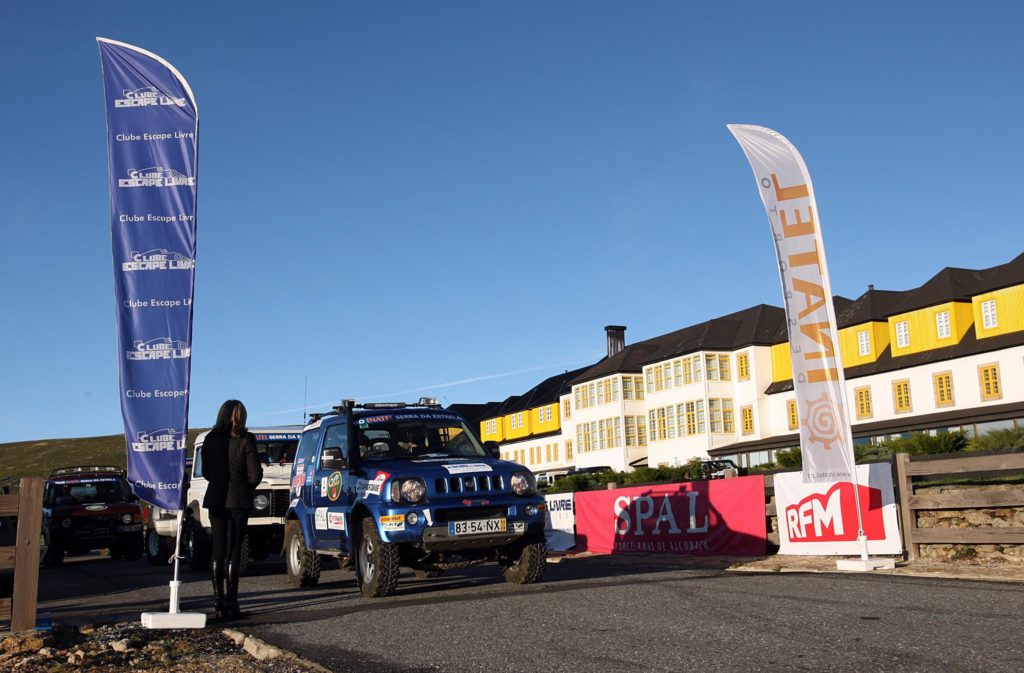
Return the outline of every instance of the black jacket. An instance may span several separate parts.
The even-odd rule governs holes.
[[[204,478],[208,480],[208,487],[203,501],[203,508],[234,508],[247,510],[251,508],[255,488],[262,481],[263,471],[257,455],[254,434],[246,432],[237,442],[232,443],[230,433],[216,434],[211,432],[205,439],[201,448],[202,470]]]

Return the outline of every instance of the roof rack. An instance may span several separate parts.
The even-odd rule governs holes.
[[[70,467],[57,468],[51,472],[50,477],[77,474],[91,473],[114,472],[122,475],[124,471],[123,468],[115,466],[74,466]]]
[[[339,415],[350,409],[364,409],[368,410],[377,409],[426,407],[431,408],[441,408],[441,405],[436,398],[426,397],[421,397],[416,403],[396,402],[382,402],[357,404],[354,399],[343,399],[340,405],[334,406],[330,412],[313,412],[309,413],[309,423],[314,423],[325,417]]]

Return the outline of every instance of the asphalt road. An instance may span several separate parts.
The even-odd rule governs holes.
[[[589,558],[550,564],[545,582],[523,588],[504,583],[494,566],[484,566],[425,580],[404,575],[396,597],[368,600],[356,593],[353,572],[327,570],[316,590],[291,589],[279,561],[261,563],[242,582],[242,602],[250,617],[231,626],[312,659],[334,671],[447,672],[560,671],[967,671],[991,673],[1024,669],[1024,585],[890,576],[729,572],[718,566],[688,567],[651,559]],[[137,619],[142,610],[165,610],[169,569],[94,557],[70,560],[63,568],[41,570],[41,609],[64,621],[97,622],[118,618]],[[183,571],[182,609],[209,610],[209,588],[205,576]]]

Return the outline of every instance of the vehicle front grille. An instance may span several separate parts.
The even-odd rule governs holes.
[[[504,484],[501,475],[464,475],[435,479],[435,490],[438,495],[453,494],[497,493],[504,491]]]
[[[271,516],[278,517],[284,517],[287,513],[289,506],[290,498],[290,491],[281,489],[272,492],[271,503]]]
[[[465,507],[463,508],[442,508],[434,511],[434,518],[437,523],[447,523],[453,521],[458,521],[482,519],[501,518],[507,516],[507,508],[503,507]]]

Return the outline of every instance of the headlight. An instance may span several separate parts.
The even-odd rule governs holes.
[[[512,474],[510,481],[513,493],[521,496],[528,495],[532,495],[536,493],[536,483],[533,474],[528,472],[517,472]]]
[[[121,519],[124,524],[130,524],[132,521],[132,515],[128,513],[126,513],[122,515]]]
[[[264,494],[260,494],[255,497],[253,502],[255,509],[259,510],[263,510],[269,508],[270,500],[268,496]]]
[[[63,519],[61,523],[62,527],[66,528],[70,528],[72,523],[70,519]]]
[[[421,479],[413,478],[414,479],[397,480],[392,482],[391,491],[391,500],[395,502],[401,502],[416,503],[425,499],[426,493],[425,484]]]

